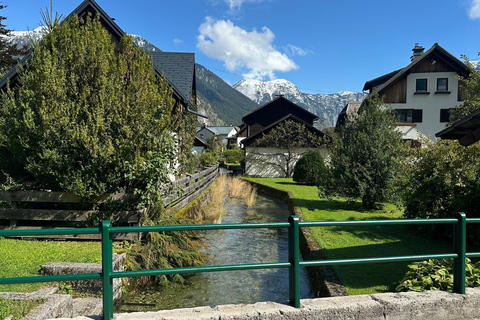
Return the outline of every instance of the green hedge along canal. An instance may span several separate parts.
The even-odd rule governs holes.
[[[212,306],[228,304],[245,304],[263,301],[271,301],[283,303],[288,303],[288,268],[272,269],[218,272],[197,274],[186,277],[184,284],[176,283],[170,283],[166,287],[161,286],[126,292],[121,303],[117,307],[116,312],[148,311],[201,306]],[[238,230],[214,230],[206,231],[201,234],[207,245],[205,251],[212,259],[207,262],[211,265],[222,265],[251,263],[288,262],[288,229],[240,229]],[[285,222],[290,214],[287,205],[281,201],[258,193],[255,207],[247,208],[243,200],[227,198],[224,205],[226,210],[221,223]],[[301,268],[301,298],[313,298],[305,268]]]

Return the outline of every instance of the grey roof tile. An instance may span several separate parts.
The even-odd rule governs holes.
[[[194,84],[195,62],[194,53],[163,52],[149,52],[155,67],[159,73],[163,73],[173,87],[182,95],[186,102],[190,101],[192,94],[192,89]]]

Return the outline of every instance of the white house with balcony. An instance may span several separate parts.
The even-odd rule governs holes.
[[[450,118],[449,110],[461,104],[463,99],[458,76],[466,77],[469,73],[468,67],[459,60],[436,43],[424,53],[424,48],[416,44],[412,51],[411,63],[405,67],[366,82],[363,90],[373,94],[377,94],[384,99],[385,104],[394,110],[398,119],[398,129],[403,135],[405,140],[419,140],[423,135],[434,139],[436,133],[444,129],[449,122]]]

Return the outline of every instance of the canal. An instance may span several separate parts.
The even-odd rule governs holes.
[[[246,304],[264,301],[272,301],[282,303],[288,303],[288,268],[271,269],[219,272],[195,274],[186,278],[184,283],[171,283],[165,287],[147,288],[124,293],[123,301],[117,308],[117,312],[146,311],[203,306],[212,306],[228,304]],[[201,235],[207,246],[205,251],[211,258],[208,263],[212,265],[221,265],[251,263],[288,262],[288,229],[240,229],[238,230],[215,230],[205,231]],[[247,208],[243,200],[227,198],[224,204],[226,210],[221,223],[285,222],[290,214],[287,206],[284,202],[258,193],[256,203],[253,207]],[[305,268],[301,268],[301,298],[313,298]]]

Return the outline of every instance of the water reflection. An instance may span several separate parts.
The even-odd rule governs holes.
[[[193,275],[187,278],[184,285],[172,284],[165,288],[154,288],[127,294],[124,298],[124,302],[119,311],[138,311],[167,309],[200,306],[212,306],[226,304],[254,303],[261,301],[273,301],[283,303],[288,303],[288,268],[271,269],[236,271],[205,273]],[[288,262],[288,229],[240,229],[238,230],[224,230],[206,231],[202,234],[207,244],[206,252],[211,256],[210,265],[222,265],[252,263]],[[289,214],[288,208],[284,202],[259,194],[255,207],[247,209],[242,200],[234,199],[229,199],[225,201],[226,211],[221,223],[242,223],[287,221]],[[313,298],[305,269],[301,268],[301,298]]]

